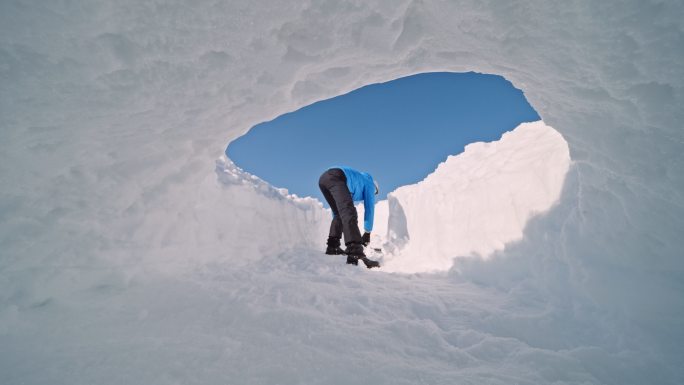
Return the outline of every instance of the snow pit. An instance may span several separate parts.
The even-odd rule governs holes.
[[[0,357],[0,384],[227,384],[303,383],[308,384],[684,384],[684,257],[684,146],[684,49],[684,4],[680,1],[481,2],[405,1],[232,2],[200,1],[63,1],[7,0],[0,3]],[[344,265],[341,259],[320,254],[327,218],[318,202],[297,198],[242,173],[227,159],[218,159],[226,141],[236,138],[260,121],[372,83],[432,71],[497,73],[521,88],[544,122],[562,134],[572,159],[557,202],[546,213],[529,218],[521,238],[501,248],[493,241],[487,258],[458,257],[447,274],[381,274]],[[428,178],[420,188],[440,191],[436,181],[454,182],[448,178]],[[412,228],[406,211],[409,239],[434,236]],[[396,196],[416,206],[409,190]],[[442,172],[459,163],[449,160]]]

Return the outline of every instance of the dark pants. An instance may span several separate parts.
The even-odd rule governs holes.
[[[341,169],[334,168],[328,170],[322,174],[319,180],[319,185],[320,189],[331,208],[333,213],[333,218],[330,228],[329,237],[339,239],[344,232],[344,236],[345,244],[355,243],[360,244],[362,240],[358,224],[358,215],[350,192],[346,183],[346,177],[344,173]]]

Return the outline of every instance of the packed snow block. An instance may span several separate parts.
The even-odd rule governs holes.
[[[391,193],[389,193],[387,201],[388,206],[387,221],[387,232],[386,236],[387,240],[385,247],[391,254],[402,249],[410,239],[407,222],[406,215],[400,201]],[[418,258],[422,258],[419,255]]]
[[[487,259],[493,252],[503,250],[506,244],[521,239],[528,219],[545,212],[558,202],[570,161],[568,145],[558,132],[540,121],[520,125],[512,131],[504,134],[499,141],[487,143],[479,142],[468,145],[463,153],[450,157],[422,181],[416,184],[399,188],[388,195],[389,209],[387,249],[393,254],[387,258],[384,268],[391,271],[417,272],[446,271],[451,267],[453,258],[473,256]]]

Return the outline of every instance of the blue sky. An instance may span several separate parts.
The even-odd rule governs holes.
[[[326,203],[318,189],[318,179],[321,173],[331,166],[346,165],[370,173],[380,184],[380,198],[400,186],[418,182],[434,170],[449,155],[461,153],[467,144],[478,141],[494,141],[523,122],[535,121],[541,119],[526,100],[522,92],[501,76],[467,73],[425,73],[402,78],[385,83],[370,85],[331,99],[321,101],[255,126],[248,133],[229,144],[225,152],[238,166],[278,187],[283,187],[300,196],[313,196]]]

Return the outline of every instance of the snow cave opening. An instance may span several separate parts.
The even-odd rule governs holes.
[[[480,256],[484,259],[510,242],[522,239],[524,227],[529,219],[548,210],[558,201],[570,162],[568,145],[559,133],[543,123],[522,92],[501,76],[476,73],[431,72],[407,76],[386,82],[368,85],[339,96],[319,101],[252,127],[247,133],[228,144],[225,153],[240,169],[265,181],[292,198],[313,197],[327,207],[316,182],[322,171],[334,165],[345,165],[368,172],[379,182],[381,191],[376,202],[372,247],[382,250],[383,270],[407,273],[445,271],[451,268],[455,256]],[[360,224],[364,218],[363,203],[357,205]]]

